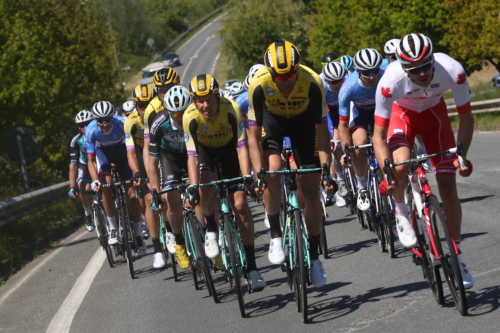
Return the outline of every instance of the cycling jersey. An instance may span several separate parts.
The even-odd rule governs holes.
[[[323,103],[325,97],[325,93],[322,82],[318,75],[306,66],[300,65],[298,71],[295,85],[288,98],[285,98],[277,87],[266,67],[261,68],[255,75],[251,81],[248,94],[250,107],[248,112],[249,126],[262,126],[263,116],[264,109],[277,116],[285,118],[293,118],[305,112],[309,109],[313,110],[313,119],[315,124],[326,123],[326,108]]]
[[[95,157],[96,153],[96,148],[108,150],[112,149],[117,146],[121,145],[125,143],[125,139],[124,124],[125,119],[120,116],[114,115],[112,121],[112,126],[111,130],[107,133],[101,132],[98,126],[96,121],[94,120],[88,125],[85,131],[85,138],[87,145],[87,152],[89,157]]]
[[[139,116],[138,111],[134,111],[127,117],[124,123],[125,139],[127,150],[136,150],[137,146],[141,152],[144,146],[144,123]]]
[[[324,87],[325,93],[325,104],[327,108],[328,114],[328,128],[330,132],[330,136],[333,137],[334,129],[338,129],[339,119],[339,105],[338,96],[339,94],[330,90],[323,76],[322,79]]]
[[[87,143],[86,143],[84,134],[80,132],[80,133],[75,136],[72,140],[70,146],[70,163],[78,163],[81,165],[87,165]]]
[[[149,156],[158,157],[160,149],[179,153],[186,153],[186,148],[184,140],[184,133],[182,128],[177,128],[173,122],[168,111],[166,109],[157,114],[150,129]]]
[[[236,97],[235,101],[238,105],[240,109],[241,116],[245,123],[245,127],[249,128],[248,127],[247,118],[248,108],[249,110],[248,90],[246,90],[238,96]]]
[[[243,123],[238,105],[234,102],[226,98],[221,97],[219,105],[219,114],[216,120],[213,122],[208,121],[193,103],[184,113],[183,120],[184,136],[187,152],[189,156],[198,156],[198,145],[204,146],[210,148],[220,148],[232,142],[234,148],[239,147],[246,146],[246,139],[244,121]]]
[[[156,115],[158,113],[165,109],[163,103],[159,100],[158,96],[154,98],[153,98],[148,105],[145,111],[144,118],[144,138],[149,139],[149,130]]]
[[[455,60],[446,54],[440,53],[434,53],[434,71],[432,80],[427,87],[420,86],[411,81],[407,74],[402,68],[400,62],[391,63],[387,69],[386,73],[379,82],[376,92],[376,101],[377,105],[375,115],[375,123],[379,126],[384,127],[388,127],[393,102],[403,108],[412,110],[417,112],[421,112],[439,104],[445,92],[451,89],[453,94],[458,113],[462,114],[470,112],[470,96],[466,74],[462,66]]]

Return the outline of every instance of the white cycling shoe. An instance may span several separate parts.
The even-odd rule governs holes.
[[[266,283],[265,281],[260,274],[260,272],[256,270],[252,270],[254,271],[249,272],[248,277],[249,277],[252,289],[253,292],[257,292],[261,291],[266,287]]]
[[[318,259],[311,261],[311,267],[309,271],[310,273],[311,282],[315,288],[321,287],[325,285],[327,280],[326,274],[322,265],[321,261]]]
[[[215,232],[207,232],[205,236],[205,253],[207,257],[211,259],[215,259],[219,254],[219,247],[217,237],[217,233]]]
[[[279,238],[275,238],[271,239],[269,249],[268,258],[271,264],[280,264],[284,263],[285,259],[285,256],[282,247],[282,237],[277,237]]]
[[[417,244],[417,240],[415,232],[407,216],[396,214],[396,228],[398,232],[398,237],[402,245],[408,248],[414,248]]]
[[[358,193],[357,204],[358,209],[362,211],[367,211],[370,207],[370,202],[367,193],[366,189],[360,189]]]
[[[162,252],[158,252],[154,254],[153,261],[153,267],[156,269],[160,269],[165,267],[165,263],[164,256]]]
[[[174,234],[170,232],[166,232],[166,245],[167,249],[170,254],[175,254],[176,252],[175,245],[174,247],[175,242],[175,238]]]
[[[337,193],[336,196],[336,206],[342,208],[340,207],[344,207],[346,206],[346,202],[344,198]]]

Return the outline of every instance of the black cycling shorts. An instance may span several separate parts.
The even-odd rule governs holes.
[[[178,185],[181,181],[187,171],[187,153],[185,152],[180,153],[176,152],[169,151],[165,149],[160,149],[159,157],[160,163],[160,184],[163,189]]]
[[[318,150],[318,142],[314,117],[310,109],[295,117],[291,118],[285,118],[273,114],[265,108],[263,113],[262,142],[262,146],[263,150],[275,150],[281,154],[283,142],[283,137],[288,136],[291,141],[293,153],[296,163],[299,168],[318,168],[320,165]]]

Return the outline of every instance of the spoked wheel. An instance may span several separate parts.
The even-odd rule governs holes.
[[[380,195],[380,202],[382,211],[380,216],[382,224],[381,228],[382,227],[386,244],[386,249],[388,254],[391,259],[395,257],[394,243],[393,226],[394,221],[392,219],[392,215],[390,211],[389,198],[385,196]],[[377,169],[376,171],[377,183],[381,182],[385,179],[383,174],[381,170]]]
[[[427,207],[438,251],[439,251],[441,260],[441,266],[446,279],[453,299],[456,307],[460,314],[465,316],[467,314],[468,310],[467,302],[463,280],[453,242],[448,226],[436,197],[433,195],[428,197],[428,205]]]
[[[320,254],[323,254],[324,258],[327,259],[329,258],[327,240],[326,235],[326,231],[325,227],[326,223],[325,214],[323,213],[321,222],[320,235]]]
[[[124,254],[125,257],[128,265],[130,275],[133,280],[135,276],[132,253],[131,248],[131,242],[135,241],[132,236],[130,230],[130,223],[127,219],[124,211],[122,207],[121,209],[122,227],[123,234]]]
[[[176,260],[176,255],[171,253],[167,251],[169,256],[170,256],[172,268],[173,273],[174,281],[177,282],[179,281],[178,276]]]
[[[98,207],[99,211],[94,211],[94,222],[96,226],[99,236],[99,241],[104,251],[105,251],[109,266],[112,268],[114,267],[114,261],[112,252],[111,247],[108,242],[107,229],[105,225],[104,214],[101,207]]]
[[[230,268],[230,273],[232,281],[234,281],[234,285],[236,290],[240,311],[241,316],[245,319],[245,307],[243,293],[241,285],[240,275],[239,270],[239,265],[238,258],[236,252],[235,240],[234,238],[233,231],[230,224],[231,222],[227,214],[224,214],[224,225],[226,238],[230,260],[231,267]]]
[[[295,225],[295,235],[297,247],[297,251],[298,277],[298,286],[296,286],[296,290],[298,290],[298,302],[300,305],[300,310],[299,310],[302,314],[302,320],[304,324],[308,322],[307,295],[308,268],[306,267],[305,256],[305,251],[309,250],[305,248],[300,212],[301,211],[296,210],[294,211]]]
[[[186,249],[188,254],[190,258],[190,267],[191,275],[193,279],[195,290],[199,290],[198,275],[198,267],[197,258],[193,243],[193,233],[192,233],[190,225],[186,223],[184,229],[185,238],[186,244]]]
[[[371,180],[369,184],[370,195],[371,201],[371,220],[377,239],[381,253],[386,251],[386,243],[384,227],[383,221],[384,219],[384,214],[382,201],[382,197],[379,192],[378,188],[379,182],[376,174],[371,176]]]
[[[196,221],[192,213],[189,215],[188,224],[193,244],[194,244],[194,253],[196,253],[197,263],[192,262],[191,267],[195,264],[199,270],[200,268],[200,264],[204,274],[205,282],[209,295],[212,296],[215,303],[219,303],[219,301],[211,275],[210,269],[208,265],[208,260],[206,257],[205,252],[202,246],[201,240],[201,236],[198,230]],[[197,280],[197,274],[192,276],[195,281],[195,286],[198,286]]]

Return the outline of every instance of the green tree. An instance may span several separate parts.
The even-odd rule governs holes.
[[[484,59],[489,61],[500,73],[500,6],[497,0],[467,0],[463,1],[451,0],[444,0],[443,5],[450,13],[444,25],[446,33],[443,39],[442,43],[449,46],[450,50],[450,55],[465,65],[468,73],[480,69]]]
[[[102,100],[118,101],[119,94],[116,85],[120,83],[114,59],[114,34],[102,20],[100,7],[93,1],[70,0],[0,0],[0,78],[0,104],[2,108],[2,116],[0,120],[0,132],[9,126],[25,124],[33,127],[42,138],[43,146],[42,158],[45,163],[57,170],[67,170],[69,141],[77,130],[74,119],[78,110],[91,108],[94,102]]]
[[[235,57],[245,69],[249,69],[252,65],[263,62],[263,56],[266,49],[271,43],[280,40],[287,40],[295,44],[301,53],[301,62],[307,64],[307,50],[309,45],[308,30],[310,25],[305,15],[306,8],[301,0],[278,0],[274,1],[260,0],[232,0],[226,8],[228,12],[222,22],[221,36],[223,40],[222,53],[231,58]]]

